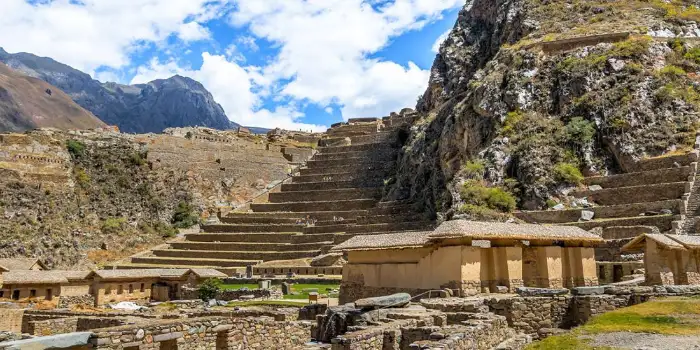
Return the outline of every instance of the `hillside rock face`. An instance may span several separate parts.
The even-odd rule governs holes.
[[[152,81],[146,84],[124,85],[113,83],[102,83],[93,79],[89,75],[49,58],[41,57],[26,53],[10,54],[0,48],[0,61],[22,73],[46,81],[67,93],[73,100],[108,124],[117,126],[124,132],[134,133],[161,132],[168,127],[201,126],[224,130],[239,126],[227,118],[222,108],[201,84],[189,78],[178,76],[163,80]]]
[[[423,117],[414,126],[401,156],[398,174],[388,192],[391,199],[413,199],[441,217],[450,218],[455,216],[479,219],[504,219],[503,213],[515,209],[540,209],[565,200],[566,194],[584,176],[634,170],[635,162],[641,159],[690,150],[694,143],[700,95],[695,73],[700,69],[700,48],[695,47],[697,41],[682,38],[697,36],[697,25],[692,14],[682,5],[630,1],[590,5],[580,2],[521,0],[469,0],[462,10],[453,30],[442,46],[433,66],[428,88],[416,107]],[[674,40],[663,37],[668,33],[682,37]]]
[[[53,127],[63,129],[78,129],[95,128],[105,126],[105,124],[91,113],[75,103],[70,97],[57,88],[39,79],[27,76],[15,71],[0,62],[0,131],[16,131],[44,127]]]

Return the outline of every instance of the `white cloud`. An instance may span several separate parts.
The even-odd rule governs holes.
[[[332,114],[334,111],[335,110],[331,107],[329,106],[325,108],[324,111],[329,114]]]
[[[178,36],[185,42],[194,41],[208,39],[211,37],[210,31],[197,22],[189,22],[187,23],[181,24],[178,32]]]
[[[352,0],[303,1],[277,0],[238,0],[236,9],[231,15],[231,22],[237,26],[247,26],[254,35],[279,45],[279,53],[272,63],[263,69],[263,75],[273,83],[282,81],[290,83],[282,86],[281,93],[296,100],[307,101],[323,106],[333,103],[341,104],[343,118],[371,116],[379,117],[397,109],[414,105],[416,96],[424,91],[430,73],[409,62],[407,68],[395,63],[368,59],[369,55],[379,51],[386,46],[390,39],[407,31],[420,28],[430,21],[440,17],[443,11],[463,5],[463,0],[402,0],[380,3],[374,1]]]
[[[175,35],[185,40],[196,40],[204,38],[207,31],[198,23],[212,18],[216,15],[213,10],[221,7],[224,1],[196,0],[85,0],[78,2],[65,0],[45,1],[31,4],[23,0],[0,0],[0,44],[10,52],[24,51],[43,56],[48,56],[86,72],[92,72],[100,66],[116,68],[124,67],[130,64],[129,54],[145,43],[163,43],[170,35]],[[197,18],[198,22],[185,22],[190,18]]]
[[[256,52],[259,50],[259,46],[257,45],[256,40],[254,37],[250,36],[243,36],[239,38],[238,39],[238,43],[245,47],[246,47],[251,51]]]
[[[450,33],[451,33],[452,29],[449,29],[438,37],[432,47],[432,51],[435,53],[438,53],[441,45],[446,40]]]

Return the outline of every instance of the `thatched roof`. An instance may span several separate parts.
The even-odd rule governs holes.
[[[67,277],[68,273],[60,273],[65,271],[10,271],[2,274],[2,285],[17,284],[67,284],[69,281]]]
[[[685,248],[690,249],[700,249],[700,236],[688,235],[668,235],[666,236],[677,242],[683,245]]]
[[[217,270],[213,269],[191,269],[192,272],[196,275],[201,278],[225,278],[229,276]]]
[[[25,271],[27,270],[31,270],[36,267],[39,267],[40,270],[47,270],[46,266],[38,259],[34,258],[5,258],[0,260],[0,271],[8,271],[21,270]]]
[[[98,270],[94,271],[95,276],[103,280],[113,280],[134,279],[138,279],[157,278],[164,274],[171,277],[173,273],[178,273],[173,269],[124,269],[120,270]],[[188,270],[184,270],[185,272]]]
[[[646,243],[646,239],[650,239],[657,243],[661,247],[666,249],[679,250],[686,250],[685,246],[668,236],[672,236],[673,235],[655,234],[643,234],[638,236],[631,241],[624,245],[621,249],[623,252],[630,251],[637,251],[644,248]]]
[[[429,241],[429,235],[433,232],[406,232],[402,233],[373,235],[358,235],[341,244],[337,245],[332,248],[332,251],[362,250],[367,249],[375,250],[384,249],[395,249],[411,247],[418,247],[425,246]]]
[[[469,238],[483,240],[514,239],[515,240],[549,240],[566,241],[589,242],[603,242],[602,238],[594,234],[577,227],[571,226],[555,226],[531,224],[524,224],[493,222],[482,222],[462,220],[446,221],[438,227],[430,236],[431,240],[450,238]]]

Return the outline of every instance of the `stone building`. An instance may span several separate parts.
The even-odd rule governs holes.
[[[622,251],[644,251],[645,283],[649,285],[695,285],[700,284],[700,236],[661,234],[644,234],[637,237],[622,247]]]
[[[79,303],[92,303],[96,306],[100,306],[110,303],[124,301],[144,302],[152,300],[163,301],[179,299],[183,286],[196,286],[206,279],[211,278],[226,278],[225,274],[212,269],[135,269],[131,270],[66,271],[12,271],[3,273],[0,277],[0,299],[6,299],[18,301],[41,301],[63,306]]]
[[[528,224],[492,223],[457,220],[443,223],[435,231],[394,234],[358,236],[334,247],[333,251],[347,252],[348,264],[344,266],[340,297],[341,303],[355,300],[359,298],[405,291],[414,295],[427,291],[448,288],[462,296],[480,293],[513,291],[519,286],[555,288],[597,285],[594,246],[602,241],[600,237],[576,227],[564,226],[547,226]]]
[[[47,270],[47,268],[39,259],[33,258],[6,258],[4,259],[0,259],[0,273],[5,272],[19,270]]]

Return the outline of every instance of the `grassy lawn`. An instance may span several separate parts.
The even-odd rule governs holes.
[[[228,307],[239,307],[262,306],[272,306],[293,307],[301,307],[305,305],[305,304],[299,302],[280,300],[264,300],[262,301],[251,301],[229,302]]]
[[[308,293],[310,292],[304,290],[313,289],[317,289],[319,294],[328,294],[328,291],[332,289],[338,289],[340,284],[293,284],[291,290],[300,294],[294,295],[285,295],[283,299],[299,299],[308,300]],[[332,297],[337,297],[337,293],[336,295],[329,295]]]
[[[223,290],[238,290],[245,287],[252,290],[253,289],[258,289],[258,284],[223,284],[219,287]]]
[[[576,349],[591,350],[607,350],[612,348],[606,347],[593,347],[589,345],[590,339],[584,339],[586,335],[617,332],[650,333],[669,335],[695,335],[700,334],[700,299],[694,298],[673,297],[661,299],[620,309],[597,316],[586,324],[573,330],[570,334],[550,337],[542,341],[536,342],[528,346],[526,350],[572,350]]]

